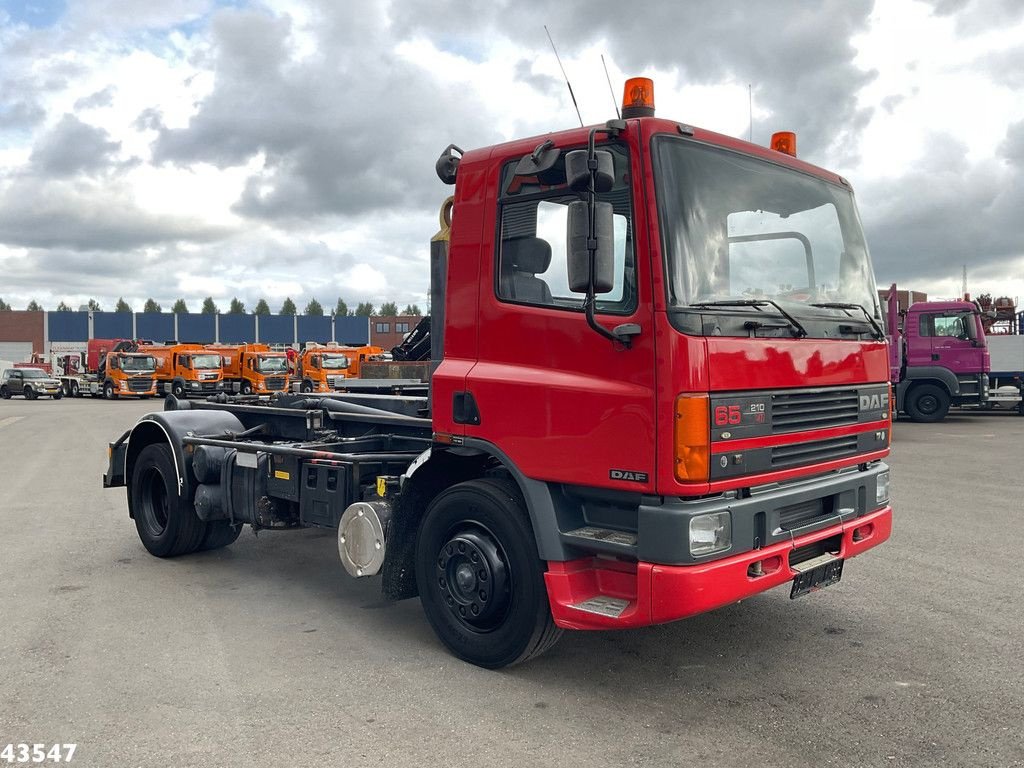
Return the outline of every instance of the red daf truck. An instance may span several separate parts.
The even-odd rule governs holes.
[[[452,145],[438,158],[438,175],[455,188],[431,247],[433,372],[429,396],[279,394],[265,405],[169,401],[111,444],[104,486],[127,486],[128,512],[147,551],[162,558],[229,545],[244,524],[270,530],[309,526],[336,528],[342,566],[354,577],[382,576],[382,592],[391,599],[419,596],[427,618],[443,645],[461,659],[491,669],[523,661],[550,648],[562,631],[637,627],[683,619],[786,584],[792,598],[834,584],[847,575],[847,561],[888,539],[891,527],[888,455],[891,424],[888,357],[870,259],[850,186],[843,178],[795,158],[795,136],[779,134],[770,149],[655,116],[649,80],[627,82],[623,119],[463,153]]]

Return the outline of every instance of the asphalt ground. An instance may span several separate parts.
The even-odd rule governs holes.
[[[551,652],[525,665],[492,673],[459,662],[439,646],[416,601],[383,602],[377,581],[347,578],[338,560],[333,531],[245,533],[226,550],[161,561],[146,554],[127,515],[124,490],[101,490],[106,443],[159,402],[67,400],[0,401],[0,748],[9,743],[77,743],[73,766],[618,766],[928,766],[1024,766],[1024,651],[1020,556],[1024,509],[1024,417],[956,414],[937,426],[897,423],[892,461],[895,528],[891,542],[847,563],[841,583],[791,602],[788,586],[688,621],[635,631],[566,634]]]

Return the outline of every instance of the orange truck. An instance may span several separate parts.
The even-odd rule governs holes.
[[[296,356],[292,373],[292,388],[304,393],[317,392],[329,392],[340,388],[344,379],[349,376],[348,370],[351,364],[350,349],[331,343],[326,345],[309,342],[301,353]]]
[[[159,391],[164,394],[173,394],[181,400],[191,395],[209,395],[218,393],[224,390],[221,354],[205,349],[201,344],[176,344],[140,346],[139,351],[153,356],[156,362],[155,377]]]
[[[272,351],[266,344],[243,344],[239,345],[207,345],[203,348],[208,352],[219,354],[222,358],[222,366],[224,391],[245,394],[267,394],[286,391],[289,383],[288,361],[285,353]]]
[[[84,370],[81,365],[82,359],[80,355],[65,355],[60,362],[66,373],[59,377],[65,395],[76,397],[87,395],[112,399],[129,396],[140,397],[149,397],[158,395],[154,373],[156,362],[152,355],[139,351],[139,343],[133,340],[121,339],[90,339],[87,345]]]
[[[369,345],[354,347],[339,347],[338,350],[348,358],[348,366],[346,370],[346,378],[358,378],[361,374],[361,364],[365,362],[382,359],[385,350],[381,347]]]

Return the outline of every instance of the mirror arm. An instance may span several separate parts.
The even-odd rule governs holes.
[[[594,283],[597,243],[595,235],[596,225],[596,203],[595,176],[597,168],[595,137],[598,131],[617,135],[620,127],[611,125],[605,128],[595,127],[589,131],[588,142],[588,165],[590,169],[590,176],[587,193],[588,213],[588,232],[587,245],[589,260],[589,280],[585,303],[585,313],[588,324],[594,331],[616,343],[620,343],[627,349],[631,348],[632,336],[639,334],[640,328],[634,324],[619,325],[611,332],[595,320],[596,293]]]

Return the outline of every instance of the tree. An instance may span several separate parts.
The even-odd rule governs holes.
[[[34,300],[31,300],[27,307],[27,311],[42,311],[42,307]]]
[[[102,311],[101,305],[95,299],[89,298],[87,305],[88,310],[97,312]]]
[[[11,306],[7,303],[1,299],[0,300],[0,311],[11,311]]]
[[[293,316],[297,314],[297,309],[295,304],[290,297],[286,297],[279,312],[280,315],[291,315]]]
[[[71,306],[70,306],[63,301],[61,301],[58,306],[56,311],[61,312],[68,312],[73,311]]]
[[[115,308],[115,312],[124,313],[131,313],[132,309],[130,305],[122,298],[124,297],[119,297]]]
[[[185,302],[183,298],[179,298],[174,304],[172,308],[171,312],[175,314],[187,314],[189,311]]]
[[[387,302],[382,304],[378,314],[381,316],[397,316],[398,312],[397,304],[393,302]]]
[[[407,305],[402,314],[409,316],[421,316],[421,311],[417,304]]]
[[[253,310],[253,315],[270,315],[271,311],[266,299],[260,298],[255,306]]]
[[[303,313],[308,316],[324,316],[324,311],[322,305],[313,297],[307,305]]]
[[[161,305],[157,303],[154,299],[148,298],[145,303],[143,311],[145,313],[161,313],[162,309]]]
[[[364,303],[360,303],[355,311],[355,316],[371,317],[375,313],[373,304],[368,302]]]
[[[218,314],[221,312],[211,297],[206,297],[203,302],[201,313],[204,314]]]
[[[233,297],[230,303],[230,307],[227,314],[246,314],[245,306],[243,302],[235,297]]]
[[[348,316],[349,312],[347,305],[343,299],[339,298],[335,310],[335,315],[343,317]]]

